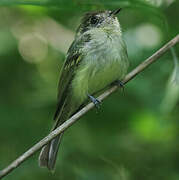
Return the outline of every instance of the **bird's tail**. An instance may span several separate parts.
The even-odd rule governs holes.
[[[52,171],[54,170],[57,157],[57,155],[60,143],[61,143],[62,137],[64,133],[63,132],[60,134],[43,147],[39,156],[39,166],[43,167],[47,167],[48,169]],[[69,118],[69,110],[67,106],[66,108],[62,108],[59,116],[57,117],[56,122],[54,125],[52,129],[52,131],[62,124],[65,121]]]
[[[39,166],[43,167],[47,167],[49,170],[53,171],[54,169],[57,157],[57,155],[59,147],[63,134],[62,132],[61,134],[60,134],[49,143],[43,147],[39,156]]]

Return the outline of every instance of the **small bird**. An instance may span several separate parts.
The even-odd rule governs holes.
[[[67,53],[66,59],[61,70],[59,83],[58,90],[58,98],[56,111],[54,117],[55,123],[52,129],[53,131],[55,129],[63,123],[81,107],[86,101],[90,100],[98,107],[101,102],[94,97],[96,92],[98,92],[103,89],[108,85],[115,81],[122,85],[122,80],[126,74],[129,64],[126,45],[122,38],[122,34],[120,24],[116,16],[120,12],[121,8],[116,10],[110,11],[104,11],[90,12],[85,14],[80,25],[77,30],[74,40],[69,49]],[[64,133],[61,133],[55,138],[50,142],[43,147],[39,156],[39,166],[46,167],[50,170],[54,170],[55,165],[60,142]]]

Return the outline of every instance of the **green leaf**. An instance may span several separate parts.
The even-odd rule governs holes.
[[[176,105],[179,99],[179,65],[178,58],[175,52],[174,48],[171,48],[171,50],[174,62],[174,69],[169,80],[166,90],[165,96],[162,102],[161,107],[161,112],[164,113],[170,113]]]

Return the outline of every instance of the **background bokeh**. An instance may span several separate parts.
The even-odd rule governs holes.
[[[58,78],[61,66],[65,58],[65,54],[74,37],[75,30],[80,23],[80,19],[85,12],[95,10],[123,8],[118,17],[122,27],[125,40],[127,45],[130,62],[130,71],[146,58],[151,55],[165,43],[179,33],[179,0],[98,0],[94,1],[76,0],[0,0],[0,7],[0,169],[2,169],[42,138],[48,134],[53,122],[52,118],[55,110]],[[178,62],[179,44],[171,52],[169,51],[154,64],[141,73],[126,85],[124,93],[120,90],[109,97],[103,102],[100,111],[92,110],[66,131],[59,154],[55,173],[51,174],[45,169],[39,168],[37,160],[39,152],[3,179],[12,180],[67,180],[71,179],[80,180],[173,180],[179,179],[179,83],[179,67]]]

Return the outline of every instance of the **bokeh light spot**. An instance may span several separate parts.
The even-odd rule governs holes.
[[[162,40],[161,33],[161,32],[158,27],[152,24],[143,24],[139,26],[136,29],[136,38],[139,43],[146,48],[152,48],[160,44],[161,40]]]
[[[48,45],[46,39],[42,36],[36,33],[31,33],[33,34],[27,34],[21,37],[19,43],[18,48],[21,55],[25,61],[32,63],[37,63],[43,60],[44,60],[48,53]]]
[[[172,123],[160,119],[159,116],[157,116],[154,114],[150,112],[142,112],[139,114],[137,114],[133,116],[131,127],[134,133],[139,137],[145,141],[154,142],[167,142],[172,140],[176,135],[176,130]]]

